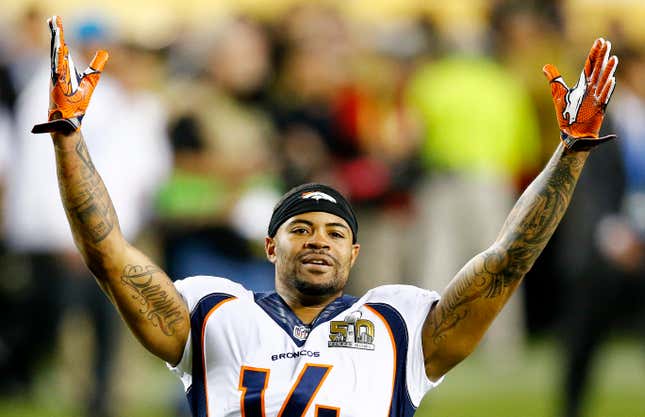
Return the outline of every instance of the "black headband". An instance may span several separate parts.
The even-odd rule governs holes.
[[[295,187],[288,191],[275,206],[268,228],[268,236],[274,237],[279,227],[290,218],[296,215],[304,213],[317,211],[330,213],[339,216],[347,222],[352,232],[352,240],[355,244],[357,240],[358,224],[354,213],[350,205],[347,201],[339,192],[328,186],[322,184],[310,183]]]

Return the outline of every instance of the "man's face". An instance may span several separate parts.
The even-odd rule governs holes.
[[[340,217],[326,212],[309,212],[292,217],[280,226],[274,238],[266,237],[265,247],[268,259],[276,265],[276,287],[292,292],[296,291],[303,295],[311,297],[324,297],[340,293],[347,282],[350,270],[358,255],[360,246],[352,243],[352,232],[347,222]]]

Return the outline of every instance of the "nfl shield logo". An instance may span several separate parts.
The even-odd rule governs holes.
[[[303,341],[307,339],[310,329],[309,327],[305,326],[296,325],[293,329],[293,336],[298,339]]]

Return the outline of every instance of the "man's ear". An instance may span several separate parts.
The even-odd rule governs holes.
[[[360,244],[357,243],[352,245],[352,253],[350,261],[350,267],[353,267],[358,257],[360,250]]]
[[[275,239],[267,236],[266,238],[265,236],[265,251],[267,258],[270,262],[275,264],[276,258],[277,257],[275,251]]]

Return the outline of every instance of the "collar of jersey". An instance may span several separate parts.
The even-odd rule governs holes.
[[[294,327],[299,326],[309,329],[310,332],[319,325],[330,320],[341,312],[347,309],[356,302],[359,298],[347,295],[343,295],[337,298],[323,309],[310,325],[304,324],[295,314],[284,300],[275,292],[261,293],[254,294],[255,301],[289,336],[298,347],[302,347],[305,343],[306,339],[302,340],[294,336]]]

